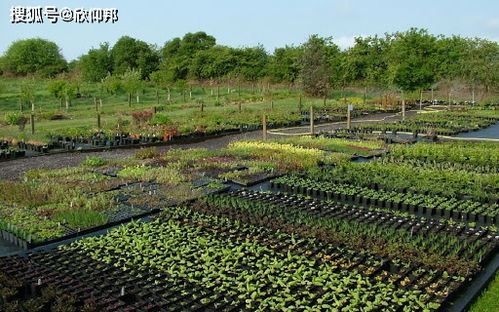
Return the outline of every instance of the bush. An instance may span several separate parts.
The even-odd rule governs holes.
[[[21,113],[17,113],[13,112],[15,113],[7,113],[5,116],[5,120],[8,125],[19,125],[22,120],[24,117]]]
[[[153,115],[153,114],[152,110],[146,110],[142,111],[132,112],[131,115],[136,125],[142,124],[148,122],[152,119]]]
[[[141,149],[135,153],[135,158],[138,159],[148,159],[158,157],[160,154],[156,148],[143,148]]]
[[[156,113],[149,122],[150,125],[166,125],[170,122],[170,118],[166,115],[164,114]]]
[[[83,163],[84,166],[91,167],[97,167],[102,166],[108,163],[108,161],[107,160],[100,157],[90,156],[92,157],[87,157],[85,161]]]

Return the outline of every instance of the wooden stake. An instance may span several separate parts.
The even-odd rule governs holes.
[[[351,128],[351,110],[347,108],[347,129],[350,130]]]
[[[34,112],[32,112],[30,116],[31,129],[31,133],[34,134],[35,132],[35,125]]]
[[[314,122],[314,109],[312,104],[310,107],[310,132],[312,136],[315,135]]]
[[[402,90],[402,120],[405,120],[405,100],[404,93]]]
[[[264,113],[262,120],[262,137],[263,141],[266,141],[267,139],[267,119],[265,114]]]
[[[99,111],[97,114],[97,127],[100,131],[101,127],[101,115]]]

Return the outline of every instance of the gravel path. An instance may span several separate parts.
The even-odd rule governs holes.
[[[95,152],[83,152],[65,153],[26,158],[3,162],[0,163],[0,180],[16,180],[20,178],[26,170],[41,168],[52,170],[70,167],[77,166],[89,156],[96,156],[108,159],[119,159],[129,157],[136,152],[137,148],[132,148],[128,149],[119,149]],[[242,140],[261,138],[261,130],[229,135],[210,139],[204,141],[185,144],[175,144],[158,147],[159,151],[163,152],[173,148],[209,148],[218,149],[227,146],[230,142]],[[351,120],[355,123],[364,121],[383,120],[386,122],[400,120],[400,115],[390,114],[377,114],[362,116]],[[270,131],[275,133],[292,134],[306,133],[310,130],[308,126],[290,128],[276,129]],[[317,131],[344,128],[347,122],[335,122],[337,123],[321,124],[316,125]],[[269,134],[268,138],[274,138],[281,137],[280,135]],[[416,113],[413,111],[409,111],[407,117]]]

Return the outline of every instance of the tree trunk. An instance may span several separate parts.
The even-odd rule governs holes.
[[[221,87],[217,86],[216,101],[219,101],[220,88]]]
[[[240,100],[238,103],[238,108],[240,114],[242,111],[242,104]]]
[[[170,87],[167,87],[167,93],[168,91],[167,97],[167,101],[170,102],[171,100],[171,92]]]
[[[69,100],[67,97],[65,100],[66,108],[66,110],[69,110]]]
[[[364,87],[363,102],[364,105],[366,105],[367,97],[367,87]]]
[[[140,103],[140,98],[139,93],[137,93],[136,98],[136,103]]]
[[[59,99],[60,108],[62,109],[63,105],[63,99],[61,96]]]

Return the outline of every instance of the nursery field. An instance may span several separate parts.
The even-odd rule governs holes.
[[[267,141],[236,141],[221,149],[171,149],[163,154],[153,147],[136,150],[134,157],[112,160],[91,156],[77,167],[54,170],[35,169],[26,172],[20,181],[0,181],[0,228],[3,238],[29,250],[0,259],[0,310],[5,311],[422,311],[466,311],[498,269],[499,217],[499,144],[492,142],[447,142],[426,136],[414,144],[389,144],[387,138],[391,131],[425,133],[430,130],[447,135],[487,127],[499,119],[492,109],[427,113],[397,123],[373,126],[312,136],[293,136]],[[484,293],[470,311],[495,311],[490,293]],[[106,233],[83,238],[79,236],[106,228]]]
[[[346,118],[347,101],[356,105],[355,115],[370,112],[392,111],[397,108],[394,100],[382,102],[379,94],[373,92],[364,99],[363,93],[351,90],[331,92],[326,100],[304,96],[301,92],[287,86],[272,86],[264,83],[242,84],[212,84],[176,86],[165,87],[147,83],[139,94],[133,96],[132,101],[128,105],[128,94],[122,91],[108,93],[99,84],[79,83],[79,92],[69,99],[57,98],[49,93],[50,80],[24,80],[3,78],[0,82],[4,87],[0,96],[0,115],[3,122],[0,128],[0,137],[10,141],[30,141],[40,145],[52,143],[54,137],[89,137],[98,132],[102,132],[109,136],[126,133],[137,136],[154,136],[160,138],[174,134],[184,135],[197,134],[208,134],[261,127],[262,114],[267,114],[269,125],[297,125],[307,116],[302,116],[302,111],[307,111],[311,105],[315,106],[319,118],[334,120]],[[31,104],[21,96],[19,91],[29,86],[31,100],[34,104],[35,134],[31,133],[30,124]],[[21,117],[25,118],[23,126],[19,127]],[[100,126],[96,119],[100,114]]]

